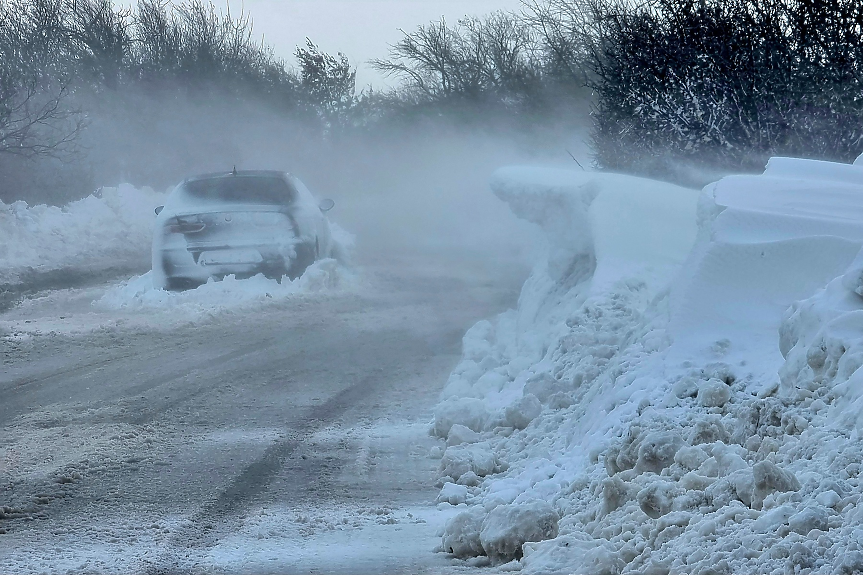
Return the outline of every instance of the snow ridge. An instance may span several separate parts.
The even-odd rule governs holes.
[[[627,176],[511,168],[496,173],[491,187],[520,216],[540,225],[548,238],[549,258],[538,263],[521,294],[518,308],[476,325],[465,335],[463,359],[451,375],[436,413],[432,433],[448,441],[440,466],[441,504],[464,508],[446,526],[440,549],[479,565],[486,561],[529,573],[718,573],[853,572],[863,570],[863,486],[860,481],[863,449],[858,429],[863,398],[863,256],[863,168],[784,158],[771,160],[764,175],[729,177],[698,192]]]
[[[0,202],[0,283],[17,283],[21,275],[28,272],[41,272],[70,267],[105,268],[136,262],[146,267],[149,258],[155,207],[164,203],[165,194],[155,192],[148,188],[136,188],[128,184],[123,184],[118,187],[103,187],[87,197],[60,207],[43,205],[29,206],[21,200],[8,205]]]

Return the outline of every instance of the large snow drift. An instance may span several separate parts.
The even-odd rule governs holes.
[[[863,393],[863,254],[863,167],[775,157],[762,175],[728,177],[698,192],[642,179],[606,174],[511,168],[496,173],[491,188],[520,216],[541,226],[548,240],[548,257],[538,263],[523,289],[517,309],[476,325],[465,335],[463,358],[449,379],[431,431],[448,442],[440,466],[441,504],[466,508],[446,525],[441,549],[463,558],[479,556],[531,573],[630,573],[849,572],[863,570],[862,486],[863,446],[858,432]]]
[[[165,194],[155,192],[148,188],[139,189],[125,183],[115,188],[102,188],[86,198],[58,207],[42,205],[29,206],[21,200],[8,205],[0,202],[0,283],[16,283],[23,273],[50,271],[70,267],[84,267],[90,269],[102,267],[125,267],[132,263],[142,266],[148,265],[152,238],[152,227],[155,220],[154,208],[164,202]]]

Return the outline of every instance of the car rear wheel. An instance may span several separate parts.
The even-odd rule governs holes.
[[[165,289],[169,291],[184,291],[194,289],[201,286],[204,282],[196,279],[179,277],[169,277],[166,281]]]
[[[293,280],[301,276],[305,271],[317,258],[317,244],[313,245],[309,244],[301,244],[296,247],[296,257],[293,261],[287,275]]]

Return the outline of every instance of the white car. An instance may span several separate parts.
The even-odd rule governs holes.
[[[230,274],[240,277],[249,277],[261,273],[273,278],[298,277],[313,261],[331,256],[332,238],[329,222],[324,214],[334,206],[333,200],[318,201],[298,178],[284,172],[272,171],[234,171],[188,178],[170,193],[164,206],[156,208],[157,217],[152,246],[152,264],[154,284],[157,288],[173,290],[190,289],[207,282],[211,278],[220,279]]]

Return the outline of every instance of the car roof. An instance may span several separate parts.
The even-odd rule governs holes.
[[[186,178],[183,182],[199,181],[199,180],[223,178],[243,176],[241,177],[279,177],[284,178],[290,176],[286,172],[277,170],[235,170],[237,171],[217,172],[198,175]]]

